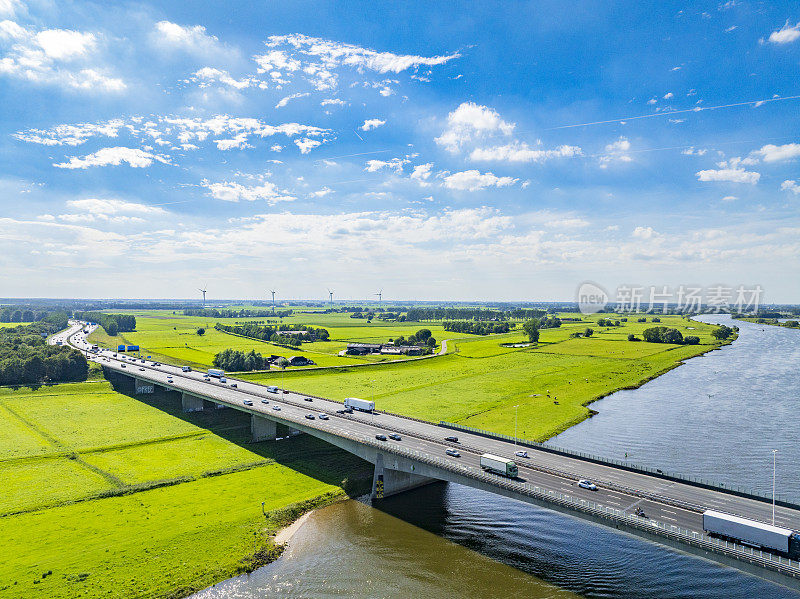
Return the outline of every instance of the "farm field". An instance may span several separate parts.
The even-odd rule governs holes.
[[[677,317],[662,317],[660,324],[629,322],[619,328],[596,327],[597,315],[580,322],[566,323],[560,328],[542,330],[539,344],[523,348],[505,347],[504,344],[524,343],[522,332],[480,337],[459,338],[448,343],[449,354],[429,360],[356,369],[285,372],[285,386],[299,391],[341,400],[348,396],[375,398],[377,408],[433,421],[444,420],[513,435],[515,413],[518,409],[518,436],[542,441],[590,416],[589,403],[619,389],[637,386],[695,356],[720,346],[710,334],[715,327]],[[691,346],[629,342],[626,335],[633,333],[640,337],[643,330],[652,326],[669,326],[700,337],[702,343]],[[241,378],[279,385],[278,373],[255,373]],[[596,331],[590,338],[570,338],[570,333],[585,330],[589,325]]]
[[[167,597],[185,594],[236,574],[256,564],[255,551],[261,551],[261,559],[276,555],[270,536],[306,509],[343,495],[342,485],[355,485],[372,472],[357,458],[309,437],[299,436],[279,441],[249,444],[249,418],[231,409],[191,414],[181,414],[177,394],[161,393],[140,400],[115,391],[107,381],[15,390],[0,389],[0,489],[0,534],[4,540],[0,568],[0,598],[38,597],[53,598],[128,596]]]
[[[341,356],[337,355],[351,342],[377,343],[401,336],[408,337],[421,328],[429,328],[437,341],[448,337],[441,324],[367,322],[361,319],[352,319],[346,314],[300,313],[281,319],[279,324],[302,324],[329,329],[331,341],[306,343],[300,348],[292,349],[257,340],[248,339],[214,330],[216,322],[227,324],[269,320],[264,318],[236,318],[220,319],[179,315],[167,310],[148,310],[144,311],[116,311],[136,315],[138,330],[110,338],[100,327],[89,337],[92,341],[110,348],[122,343],[140,346],[146,353],[163,361],[190,365],[199,368],[212,367],[214,355],[228,348],[244,351],[254,350],[263,355],[277,355],[287,357],[303,354],[320,366],[339,366],[376,363],[399,359],[399,356]],[[207,332],[202,336],[197,335],[196,330],[201,327]]]

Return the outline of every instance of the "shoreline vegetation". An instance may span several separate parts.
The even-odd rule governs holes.
[[[106,596],[108,591],[157,599],[179,599],[240,574],[250,572],[277,559],[291,537],[315,509],[367,492],[372,477],[368,463],[304,435],[273,443],[249,444],[247,423],[236,412],[184,414],[169,394],[132,398],[119,382],[98,382],[0,390],[0,411],[8,417],[0,434],[0,481],[9,490],[5,503],[0,499],[0,535],[13,541],[7,549],[12,558],[0,565],[0,598],[39,595],[55,598]],[[448,420],[506,433],[511,425],[509,405],[523,401],[519,436],[543,441],[597,413],[587,406],[619,390],[634,389],[693,358],[732,342],[712,339],[713,326],[672,316],[655,320],[700,337],[700,346],[626,342],[627,333],[641,333],[651,322],[600,327],[595,317],[566,320],[561,328],[542,329],[538,342],[530,343],[521,330],[485,336],[466,335],[447,341],[447,353],[432,359],[363,363],[364,368],[330,361],[321,368],[250,373],[242,378],[273,383],[285,377],[285,386],[338,399],[350,395],[374,396],[385,410],[435,421]],[[182,351],[177,320],[137,312],[137,332],[125,332],[125,341],[141,345],[148,354],[190,364],[219,348],[220,338],[204,340],[203,354]],[[353,340],[372,342],[418,329],[420,322],[353,326],[347,321],[327,325],[340,340],[319,347],[320,355],[337,353],[341,344]],[[440,324],[425,323],[440,340],[445,334]],[[95,340],[113,344],[119,339],[101,332]],[[196,317],[191,322],[193,341],[198,342]],[[596,328],[592,335],[585,335],[587,324]],[[51,548],[55,536],[62,542]]]

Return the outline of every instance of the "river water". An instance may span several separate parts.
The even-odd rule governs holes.
[[[281,559],[251,574],[231,579],[195,595],[197,599],[250,599],[270,597],[491,597],[564,598],[577,596],[610,598],[799,599],[800,594],[730,569],[687,556],[582,521],[458,485],[434,484],[388,499],[376,509],[361,501],[347,501],[315,512],[293,538]],[[778,449],[778,482],[782,494],[798,500],[800,451],[795,439],[800,419],[797,408],[800,395],[800,331],[738,322],[741,332],[735,343],[695,359],[636,390],[617,393],[591,406],[600,413],[552,440],[557,445],[622,459],[627,451],[629,461],[771,492],[773,448]],[[728,322],[728,316],[705,316],[702,320]]]

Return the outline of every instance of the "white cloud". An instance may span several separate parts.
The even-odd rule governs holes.
[[[279,202],[292,201],[296,199],[286,191],[278,189],[276,185],[269,181],[261,181],[261,185],[246,186],[236,182],[228,181],[216,183],[212,183],[207,180],[202,180],[201,185],[209,190],[209,194],[214,198],[219,200],[231,202],[264,200],[269,205],[273,205]]]
[[[698,180],[706,182],[726,182],[741,183],[756,184],[760,178],[760,173],[747,171],[742,168],[724,168],[717,170],[703,170],[696,173]]]
[[[284,107],[292,100],[308,96],[311,94],[306,92],[304,93],[298,93],[292,94],[281,99],[275,106],[276,109]]]
[[[376,118],[374,119],[368,119],[364,121],[363,125],[359,127],[362,131],[369,131],[377,128],[385,124],[387,122]]]
[[[164,20],[156,23],[152,38],[159,47],[180,50],[194,54],[218,58],[220,54],[229,52],[219,41],[217,37],[207,34],[205,27],[199,25],[189,26],[183,26],[176,23]]]
[[[788,19],[783,27],[779,30],[771,33],[768,39],[769,42],[777,44],[783,44],[795,42],[800,38],[800,22],[793,26],[790,26]]]
[[[530,148],[527,143],[515,141],[509,144],[498,146],[474,149],[470,155],[470,159],[477,161],[498,161],[521,162],[542,162],[549,159],[579,156],[582,152],[581,148],[576,146],[563,145],[553,149],[546,150]]]
[[[316,198],[320,198],[324,197],[329,194],[334,192],[334,191],[326,186],[325,185],[322,189],[315,191],[310,194],[310,197]]]
[[[62,60],[84,55],[94,48],[96,44],[96,39],[93,34],[69,30],[55,29],[41,31],[35,35],[36,41],[48,57],[57,60]]]
[[[751,156],[758,156],[765,162],[771,162],[794,159],[800,156],[800,143],[791,143],[778,146],[770,144],[765,145],[761,148],[751,153]]]
[[[606,168],[610,163],[617,162],[631,162],[632,158],[628,153],[631,147],[629,140],[622,136],[614,142],[607,144],[604,149],[604,154],[599,157],[599,161],[601,168]]]
[[[212,67],[203,67],[192,74],[188,81],[198,83],[200,87],[207,87],[215,83],[221,84],[232,88],[238,90],[244,89],[253,86],[258,86],[261,82],[257,79],[249,77],[238,79],[233,78],[228,71],[219,69]]]
[[[115,215],[121,214],[146,215],[159,215],[166,214],[166,211],[161,207],[114,199],[88,198],[90,199],[72,200],[67,201],[67,206],[73,209],[92,214]]]
[[[122,79],[108,75],[105,68],[97,62],[98,38],[92,33],[61,29],[49,29],[36,32],[32,29],[27,29],[12,21],[6,20],[0,23],[0,39],[4,38],[12,42],[11,47],[0,55],[0,74],[15,78],[39,85],[54,85],[73,91],[96,92],[118,92],[124,90],[126,86]]]
[[[283,150],[283,146],[279,144],[275,144],[270,147],[270,150],[276,152],[280,152]]]
[[[139,149],[124,147],[108,147],[83,157],[70,157],[68,162],[54,164],[57,168],[74,169],[85,169],[89,167],[99,166],[120,165],[124,162],[134,168],[140,168],[149,167],[155,160],[164,164],[171,164],[167,156],[153,154]]]
[[[444,177],[444,186],[450,189],[468,191],[475,191],[491,187],[504,187],[512,185],[519,180],[508,176],[499,177],[490,172],[481,174],[478,170],[466,170],[468,171],[457,172]]]
[[[384,169],[393,170],[399,174],[402,174],[404,166],[409,163],[408,159],[394,158],[388,161],[375,160],[375,159],[367,161],[365,170],[368,172],[377,172]]]
[[[300,150],[301,154],[306,154],[310,152],[313,148],[320,146],[323,142],[313,139],[305,138],[303,139],[295,140],[294,142]]]
[[[587,227],[591,224],[587,220],[580,218],[558,218],[560,219],[555,219],[544,222],[546,227],[558,229],[578,229]]]
[[[691,155],[702,156],[706,154],[708,150],[706,149],[697,149],[693,147],[686,148],[682,150],[681,154],[686,155]]]
[[[321,106],[346,106],[348,103],[342,99],[334,98],[325,98],[320,103]]]
[[[380,52],[354,45],[307,36],[300,34],[289,34],[291,35],[272,36],[268,39],[267,46],[272,47],[287,45],[306,55],[318,58],[328,68],[344,65],[355,68],[366,68],[381,73],[393,72],[397,73],[422,66],[429,66],[440,65],[459,57],[458,53],[447,55],[428,57],[413,55],[400,55],[389,52]],[[257,61],[265,57],[254,57]]]
[[[100,136],[116,138],[124,125],[123,120],[116,119],[99,123],[81,123],[73,125],[58,125],[48,130],[32,129],[15,133],[13,137],[21,141],[49,146],[59,146],[64,145],[75,146],[83,144],[90,138]]]
[[[663,99],[668,100],[673,98],[674,96],[675,95],[671,92],[667,92],[663,97]]]
[[[737,200],[738,198],[737,196],[729,195],[728,196],[724,196],[722,199],[722,201],[727,202],[729,202]]]
[[[433,163],[425,163],[427,164],[416,165],[413,169],[410,178],[417,181],[421,185],[426,186],[428,185],[427,180],[431,177],[432,171]]]
[[[24,7],[20,1],[21,0],[0,0],[0,16],[4,16],[11,17],[15,16],[19,9],[24,9]]]
[[[434,140],[437,144],[454,153],[458,152],[464,144],[480,138],[495,134],[510,135],[516,125],[502,120],[497,112],[485,106],[476,104],[472,102],[464,102],[447,115],[447,127],[440,136]]]
[[[789,191],[796,195],[800,195],[800,185],[794,180],[785,180],[781,185],[781,190]]]
[[[654,238],[657,234],[651,226],[643,227],[639,226],[634,229],[632,236],[638,239],[646,240]]]

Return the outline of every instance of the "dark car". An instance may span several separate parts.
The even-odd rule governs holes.
[[[399,434],[393,433],[391,434],[389,434],[388,437],[393,440],[400,441],[402,440],[402,438]]]
[[[444,438],[444,440],[449,442],[458,443],[458,437],[454,436],[449,436]]]
[[[315,419],[315,416],[312,414],[307,414],[305,417],[306,419],[313,420]]]
[[[238,388],[238,387],[237,383],[232,383],[231,382],[230,387],[234,388]]]
[[[378,440],[383,441],[387,441],[387,439],[386,435],[380,434],[376,434],[375,437]]]
[[[244,405],[248,406],[252,406],[253,404],[253,402],[249,400],[244,400]]]
[[[262,398],[261,403],[265,404],[269,404],[269,401],[265,399],[263,399]]]
[[[313,399],[309,397],[305,397],[304,400],[305,401],[309,402],[313,402]]]

